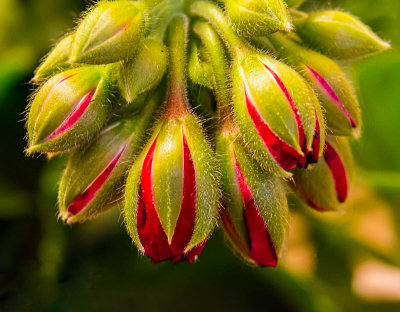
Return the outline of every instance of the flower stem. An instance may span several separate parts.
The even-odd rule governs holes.
[[[172,20],[169,27],[168,37],[169,59],[169,73],[170,71],[169,81],[166,116],[174,116],[176,117],[184,115],[188,112],[187,94],[186,63],[187,45],[188,23],[188,17],[182,13]]]
[[[234,31],[232,26],[224,14],[219,7],[212,3],[205,1],[197,1],[192,4],[190,8],[190,13],[194,15],[199,16],[203,18],[209,22],[216,30],[221,37],[225,42],[233,58],[240,59],[246,54],[248,54],[251,50],[238,36]]]

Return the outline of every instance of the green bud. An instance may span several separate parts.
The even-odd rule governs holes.
[[[152,137],[133,165],[128,177],[125,196],[125,219],[128,230],[138,248],[148,256],[154,263],[169,260],[176,262],[187,260],[191,262],[200,252],[215,225],[219,206],[218,178],[215,160],[210,147],[207,142],[197,121],[193,115],[188,113],[178,116],[164,116],[157,126]]]
[[[241,138],[237,139],[237,134],[224,131],[217,137],[217,153],[222,172],[223,206],[220,211],[221,222],[225,233],[234,248],[247,262],[261,266],[276,266],[279,254],[282,249],[288,230],[288,219],[289,215],[285,189],[280,179],[264,172],[242,146]]]
[[[280,30],[290,31],[292,27],[285,5],[282,0],[225,0],[225,6],[229,17],[236,31],[241,35],[252,39],[253,37],[267,35]]]
[[[128,170],[132,164],[136,153],[140,143],[141,136],[136,126],[139,118],[127,120],[121,120],[111,125],[101,132],[98,138],[86,149],[82,151],[78,150],[72,153],[61,180],[59,190],[59,202],[60,216],[64,222],[70,223],[81,222],[95,217],[113,206],[123,199],[123,188]]]
[[[304,48],[287,37],[282,34],[278,33],[270,36],[270,41],[274,43],[277,49],[279,56],[286,61],[305,77],[317,92],[320,102],[324,109],[329,133],[335,135],[341,135],[358,137],[360,133],[361,123],[361,111],[353,87],[340,67],[331,59],[315,51]]]
[[[338,210],[341,203],[345,202],[348,196],[348,190],[353,172],[353,159],[349,143],[345,138],[335,137],[328,137],[323,156],[318,163],[308,170],[296,169],[293,177],[294,186],[297,192],[310,206],[319,211]]]
[[[57,43],[57,44],[51,51],[41,64],[36,70],[35,75],[33,81],[37,82],[54,74],[55,73],[68,69],[69,65],[68,62],[70,54],[72,42],[73,42],[74,35],[71,34],[65,37]]]
[[[144,13],[138,2],[119,0],[121,1],[101,2],[92,10],[86,16],[77,29],[72,48],[70,63],[104,64],[111,63],[130,58],[134,56],[139,46],[145,31],[146,25]]]
[[[350,14],[338,11],[324,11],[320,12],[310,13],[307,18],[295,23],[297,32],[304,42],[314,49],[333,58],[340,59],[352,59],[365,56],[372,54],[381,52],[390,48],[390,44],[381,39],[367,26]]]
[[[88,66],[69,70],[54,76],[41,87],[32,102],[28,118],[28,124],[29,148],[26,150],[30,153],[37,152],[66,152],[86,142],[89,138],[100,130],[107,119],[111,109],[111,104],[108,99],[111,88],[110,68],[102,66]]]
[[[139,95],[154,88],[161,80],[166,71],[168,59],[167,54],[167,48],[160,40],[153,38],[147,38],[143,40],[141,48],[135,57],[121,63],[120,68],[120,86],[123,96],[128,103],[133,102],[137,97]]]
[[[198,44],[195,40],[192,44],[188,62],[188,74],[193,83],[195,83],[210,89],[213,89],[213,74],[211,66],[208,62],[202,60],[200,55],[200,51],[198,45]]]
[[[313,91],[303,78],[288,66],[265,55],[251,54],[242,60],[237,61],[233,69],[233,84],[235,116],[237,123],[244,138],[255,157],[267,171],[284,176],[290,176],[289,170],[297,166],[304,167],[317,161],[323,150],[325,135],[325,126],[320,105]]]

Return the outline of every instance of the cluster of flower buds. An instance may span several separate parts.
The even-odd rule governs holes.
[[[337,62],[367,56],[388,49],[389,45],[353,16],[340,11],[300,12],[303,0],[227,0],[216,3],[202,0],[116,0],[98,2],[83,17],[76,29],[58,42],[36,71],[32,82],[39,87],[32,98],[27,119],[28,144],[27,153],[68,154],[68,161],[59,186],[59,217],[68,224],[89,220],[116,206],[122,207],[127,229],[137,247],[155,263],[165,261],[192,261],[198,256],[217,225],[221,225],[234,250],[249,263],[261,266],[276,266],[288,231],[289,212],[286,196],[290,188],[311,207],[319,211],[338,210],[348,196],[353,167],[349,141],[360,136],[361,112],[352,84]],[[211,120],[211,127],[202,126],[205,119]],[[205,90],[213,96],[197,96]]]

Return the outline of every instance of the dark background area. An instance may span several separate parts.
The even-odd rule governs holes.
[[[26,145],[24,124],[25,108],[32,90],[29,82],[40,59],[54,42],[73,26],[81,11],[87,7],[88,2],[76,0],[0,0],[0,285],[0,311],[324,311],[400,311],[400,249],[399,244],[400,200],[400,49],[400,0],[363,0],[307,1],[304,9],[341,8],[358,16],[384,39],[391,41],[393,49],[381,55],[352,64],[342,64],[353,78],[363,110],[364,126],[362,140],[353,144],[359,168],[345,215],[318,215],[303,207],[293,209],[289,241],[278,269],[249,267],[233,254],[224,240],[221,230],[216,230],[196,263],[175,265],[168,263],[153,265],[146,257],[139,255],[124,227],[120,211],[116,208],[94,221],[72,226],[63,225],[57,218],[56,196],[58,179],[65,161],[61,158],[25,157],[24,150]]]

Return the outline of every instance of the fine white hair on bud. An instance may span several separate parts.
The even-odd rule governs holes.
[[[201,253],[216,226],[220,224],[233,248],[246,262],[263,267],[278,265],[288,231],[289,219],[287,193],[289,189],[309,206],[319,211],[340,211],[349,196],[352,182],[353,162],[349,139],[361,137],[361,110],[351,81],[340,66],[342,61],[365,57],[384,51],[391,46],[350,13],[332,10],[305,13],[304,0],[229,0],[218,1],[144,0],[98,1],[86,12],[74,30],[60,39],[38,67],[32,80],[36,87],[27,106],[27,154],[64,155],[68,160],[58,188],[59,216],[67,225],[90,220],[123,202],[123,216],[128,233],[139,250],[153,262],[194,262]]]

